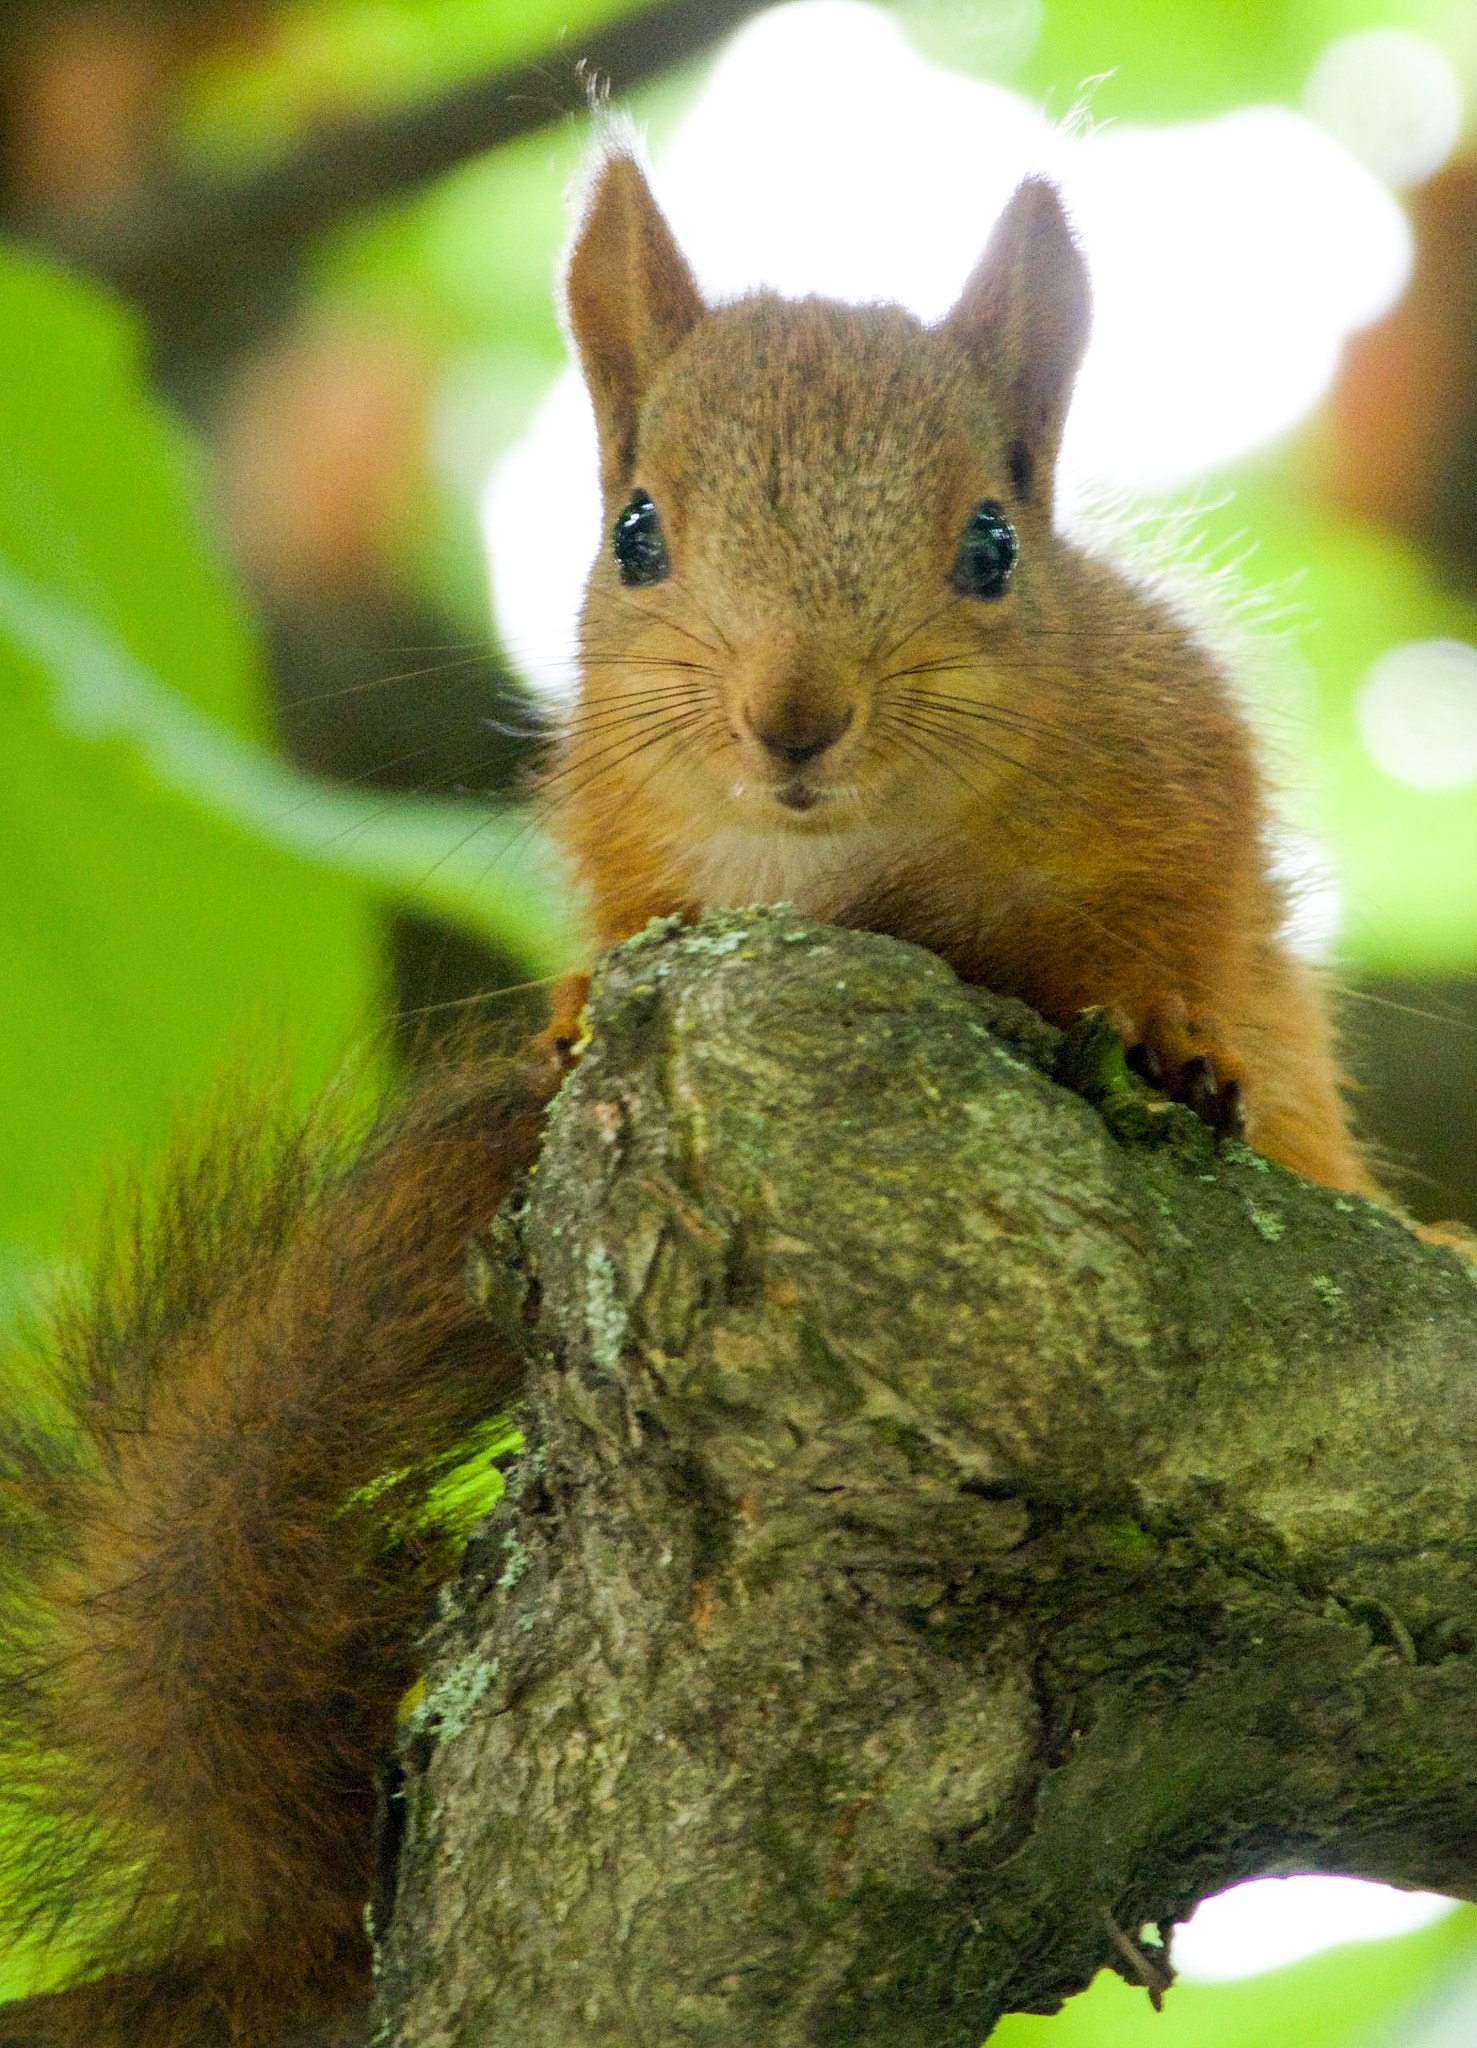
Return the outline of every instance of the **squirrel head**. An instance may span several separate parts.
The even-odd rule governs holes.
[[[598,425],[607,540],[590,578],[582,624],[584,694],[565,749],[566,789],[588,788],[585,810],[619,808],[640,788],[649,826],[676,846],[716,822],[761,832],[828,833],[873,815],[905,785],[940,793],[938,734],[909,711],[909,678],[952,681],[957,699],[1021,654],[1050,578],[1052,472],[1090,317],[1087,274],[1053,186],[1035,178],[1021,184],[947,318],[929,328],[902,309],[756,294],[709,307],[634,159],[617,152],[599,166],[568,262],[565,306]]]

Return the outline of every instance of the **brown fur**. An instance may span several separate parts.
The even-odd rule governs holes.
[[[642,487],[663,519],[672,574],[632,589],[602,555],[585,603],[583,693],[549,784],[551,812],[608,943],[659,915],[772,898],[933,947],[967,979],[1020,995],[1058,1021],[1099,1003],[1173,1075],[1198,1056],[1244,1089],[1251,1142],[1308,1177],[1348,1189],[1371,1185],[1347,1131],[1319,991],[1279,937],[1284,907],[1269,869],[1267,805],[1247,730],[1220,666],[1172,607],[1062,536],[1052,518],[1052,468],[1088,321],[1087,279],[1051,188],[1024,185],[947,321],[929,330],[899,310],[755,296],[709,311],[634,163],[617,155],[602,171],[568,271],[569,316],[597,409],[608,520]],[[225,1139],[180,1172],[145,1234],[56,1332],[66,1431],[10,1430],[0,1498],[9,1626],[0,1690],[15,1885],[90,1958],[83,1984],[0,2016],[0,2038],[87,2048],[264,2048],[348,2014],[366,1994],[374,1775],[412,1671],[415,1626],[455,1555],[433,1491],[468,1434],[516,1393],[516,1361],[463,1297],[464,1249],[535,1152],[547,1079],[473,1064],[433,1082],[349,1160],[328,1156],[313,1134]],[[1012,588],[996,603],[956,593],[950,574],[969,509],[986,497],[1006,505],[1021,542]]]
[[[1199,1055],[1244,1091],[1249,1141],[1304,1176],[1342,1188],[1373,1188],[1345,1124],[1328,1025],[1316,983],[1280,938],[1285,903],[1271,873],[1267,803],[1246,724],[1219,663],[1171,608],[1056,530],[1051,472],[1088,321],[1088,283],[1052,188],[1034,180],[1021,187],[949,318],[929,330],[898,309],[754,296],[707,311],[634,164],[619,157],[603,175],[569,265],[568,306],[600,424],[608,523],[639,486],[656,501],[673,566],[666,581],[627,589],[607,552],[595,567],[583,616],[584,690],[551,785],[555,825],[588,887],[600,942],[625,938],[652,916],[786,896],[821,917],[888,932],[938,950],[964,978],[1022,997],[1057,1022],[1098,1003],[1173,1076]],[[955,594],[949,576],[969,508],[986,497],[1004,504],[1021,542],[1012,589],[996,604]],[[841,731],[803,771],[777,758],[764,736],[807,741]],[[803,808],[780,800],[802,783]]]
[[[98,1984],[30,2007],[25,2038],[101,2048],[192,2048],[277,2041],[288,2018],[331,2018],[365,1990],[376,1767],[389,1751],[397,1704],[414,1675],[413,1640],[456,1549],[435,1515],[433,1491],[473,1432],[517,1395],[518,1363],[465,1297],[465,1249],[536,1151],[545,1088],[537,1074],[480,1064],[439,1076],[347,1159],[310,1127],[277,1136],[233,1127],[176,1172],[162,1204],[53,1331],[69,1431],[8,1441],[5,1467],[28,1505],[8,1552],[35,1576],[11,1626],[0,1705],[14,1888],[85,1944]]]

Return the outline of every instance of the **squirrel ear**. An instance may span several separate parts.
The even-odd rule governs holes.
[[[634,157],[621,152],[608,157],[597,173],[573,244],[565,276],[565,302],[569,327],[578,351],[599,428],[604,483],[611,490],[630,480],[640,404],[660,366],[703,316],[705,309],[692,275]]]
[[[1049,503],[1056,456],[1074,380],[1086,347],[1092,317],[1088,271],[1067,222],[1056,188],[1044,179],[1029,178],[1018,187],[943,327],[962,346],[989,382],[1001,411],[1010,479],[1018,500],[1039,496]]]

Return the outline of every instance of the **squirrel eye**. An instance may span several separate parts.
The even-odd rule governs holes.
[[[612,538],[613,553],[624,584],[644,586],[667,578],[670,567],[659,514],[649,494],[638,489],[615,522]]]
[[[983,500],[973,508],[962,535],[951,579],[954,588],[962,594],[989,600],[1001,598],[1009,585],[1018,554],[1017,536],[998,501]]]

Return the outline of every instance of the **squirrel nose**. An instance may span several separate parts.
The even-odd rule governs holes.
[[[753,726],[754,735],[768,751],[787,765],[798,767],[813,761],[831,747],[848,729],[852,721],[853,711],[849,708],[842,714],[822,719],[798,716],[786,717],[770,726]]]

